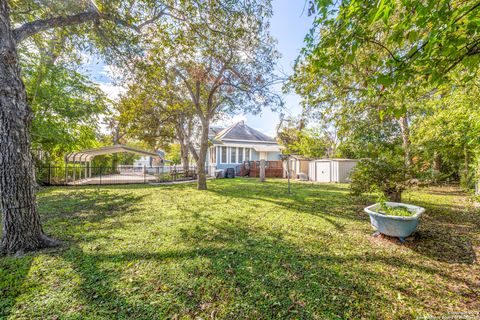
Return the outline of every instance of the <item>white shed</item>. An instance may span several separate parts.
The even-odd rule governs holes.
[[[343,183],[350,182],[349,175],[352,170],[355,166],[358,160],[352,159],[320,159],[318,160],[313,160],[309,162],[309,169],[308,175],[310,181],[321,182],[336,182]]]

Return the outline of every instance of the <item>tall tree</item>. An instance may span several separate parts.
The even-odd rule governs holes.
[[[32,109],[33,117],[31,132],[32,136],[32,146],[35,151],[33,156],[37,154],[41,156],[36,159],[36,163],[48,163],[63,162],[63,157],[67,152],[92,147],[96,144],[96,138],[100,121],[99,115],[106,113],[107,98],[101,89],[78,71],[78,64],[74,61],[68,61],[63,57],[64,53],[59,52],[51,42],[57,43],[57,39],[52,39],[45,52],[42,47],[38,50],[20,50],[21,63],[27,94],[28,102]]]
[[[411,113],[410,107],[443,84],[452,83],[452,79],[462,74],[462,82],[470,81],[478,76],[480,53],[480,40],[478,29],[480,6],[478,1],[471,0],[452,3],[448,0],[436,1],[401,1],[393,0],[371,1],[351,1],[311,0],[311,13],[316,16],[314,25],[306,39],[306,44],[297,68],[296,87],[306,98],[307,103],[321,105],[350,102],[356,106],[367,103],[372,107],[377,109],[382,118],[387,113],[393,114],[397,119],[401,134],[406,166],[410,168],[412,161],[410,134]]]
[[[169,96],[178,104],[185,105],[185,99],[188,99],[188,107],[192,108],[199,123],[199,130],[198,148],[190,147],[191,152],[197,163],[198,177],[198,189],[203,190],[207,188],[206,179],[205,164],[208,148],[208,136],[210,124],[221,114],[243,111],[258,112],[263,106],[271,106],[278,101],[270,89],[273,78],[273,70],[277,54],[274,48],[274,43],[269,34],[267,18],[271,15],[270,0],[258,0],[246,2],[207,2],[193,8],[190,13],[192,17],[187,24],[174,24],[170,27],[175,36],[166,38],[156,34],[150,43],[151,48],[147,55],[147,59],[141,61],[137,64],[149,81],[154,82],[160,79],[168,79],[168,85],[177,94]],[[173,100],[170,105],[174,105]]]
[[[58,244],[58,242],[44,235],[36,207],[34,165],[31,153],[30,127],[32,119],[32,110],[28,104],[25,87],[22,81],[17,47],[36,34],[61,27],[69,27],[71,32],[85,37],[103,53],[108,54],[113,40],[126,45],[130,42],[135,42],[131,36],[141,31],[145,23],[153,21],[165,14],[169,7],[156,1],[105,1],[97,5],[92,1],[51,1],[43,2],[24,0],[13,2],[13,15],[11,15],[8,1],[0,0],[0,7],[0,170],[0,209],[2,213],[2,238],[0,244],[0,251],[9,253],[28,250],[35,250],[40,248]],[[88,24],[90,28],[75,27]],[[13,23],[19,26],[13,28]]]
[[[158,69],[154,70],[149,67],[148,70],[141,70],[138,65],[137,72],[134,76],[135,81],[130,85],[127,93],[123,95],[117,106],[119,123],[129,135],[135,138],[146,142],[153,148],[168,148],[171,143],[175,141],[180,145],[181,161],[185,171],[189,171],[189,149],[192,142],[192,136],[195,122],[193,110],[189,101],[181,98],[178,94],[175,87],[170,85],[169,79],[164,74],[160,74]]]

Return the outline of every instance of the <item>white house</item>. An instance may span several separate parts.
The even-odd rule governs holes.
[[[156,152],[159,156],[158,160],[153,158],[155,157],[147,156],[142,156],[135,160],[133,164],[133,167],[144,167],[161,166],[166,162],[165,157],[165,152],[161,150],[160,150]]]
[[[260,160],[267,160],[272,166],[277,165],[281,168],[281,147],[274,138],[268,136],[248,126],[242,121],[225,128],[211,127],[209,139],[211,144],[207,158],[207,166],[209,174],[213,175],[215,170],[231,168],[236,168],[245,162]]]

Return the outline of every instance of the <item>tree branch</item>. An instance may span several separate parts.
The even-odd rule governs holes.
[[[105,14],[94,11],[89,11],[67,16],[61,16],[48,19],[44,19],[28,22],[13,30],[15,41],[19,43],[31,36],[39,32],[58,27],[63,27],[81,24],[97,20],[108,20],[122,26],[127,27],[137,32],[141,32],[139,28],[117,17],[115,17],[109,14]]]

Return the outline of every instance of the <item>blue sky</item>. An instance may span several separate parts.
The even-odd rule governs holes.
[[[312,18],[307,16],[305,6],[306,0],[273,0],[273,9],[274,13],[271,22],[271,35],[278,40],[277,49],[282,55],[278,63],[278,70],[289,75],[292,71],[294,62],[303,46],[303,42],[304,38],[312,24]],[[247,124],[270,135],[275,135],[276,126],[279,121],[279,114],[273,112],[268,108],[263,110],[261,114],[257,115],[245,114],[238,115],[224,121],[221,125],[226,125],[233,122],[241,120],[245,120]],[[110,97],[115,98],[123,90],[119,87],[114,85],[109,75],[112,71],[100,61],[94,58],[89,58],[84,67],[94,82],[97,82],[100,86]],[[300,110],[299,106],[300,98],[294,94],[284,95],[285,107],[284,113],[287,115],[294,115],[298,114]],[[281,91],[281,84],[275,88]]]
[[[273,0],[273,7],[274,13],[271,22],[271,34],[278,40],[277,49],[282,56],[278,64],[278,69],[289,75],[292,73],[294,62],[298,56],[303,45],[303,41],[312,25],[313,21],[313,17],[308,17],[305,6],[306,0]],[[279,121],[279,114],[273,112],[265,108],[260,116],[245,115],[247,124],[268,134],[275,135],[276,126]],[[300,111],[299,103],[301,98],[294,94],[283,95],[286,109],[284,112],[287,115],[297,115]],[[278,86],[279,91],[282,86]]]

